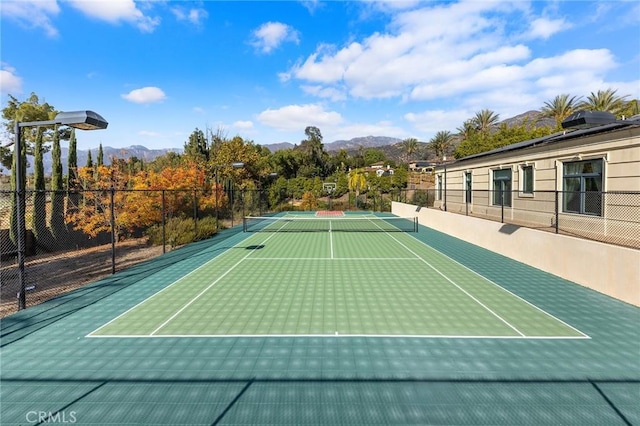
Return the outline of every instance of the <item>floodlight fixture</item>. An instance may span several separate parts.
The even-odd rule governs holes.
[[[92,111],[73,111],[71,112],[61,112],[55,117],[56,124],[60,124],[84,130],[91,130],[106,129],[109,123],[100,115]]]

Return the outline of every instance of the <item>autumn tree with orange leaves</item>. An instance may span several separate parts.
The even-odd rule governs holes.
[[[79,180],[82,188],[83,197],[77,208],[67,215],[66,221],[73,225],[74,229],[79,230],[94,238],[100,233],[111,231],[111,206],[113,202],[113,219],[117,238],[140,228],[162,222],[163,203],[166,217],[192,216],[195,201],[198,210],[212,210],[226,206],[228,202],[225,192],[219,187],[216,197],[215,188],[207,183],[205,170],[189,163],[183,166],[165,168],[161,172],[141,171],[132,176],[127,175],[125,168],[102,166],[92,168],[84,167],[78,169]]]

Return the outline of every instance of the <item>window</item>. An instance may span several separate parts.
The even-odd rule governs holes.
[[[534,190],[533,189],[534,185],[533,184],[533,166],[526,165],[521,167],[521,192],[525,194],[533,194]]]
[[[493,205],[504,206],[511,207],[511,177],[512,173],[511,169],[493,170]]]
[[[597,159],[573,162],[567,162],[563,164],[563,212],[584,214],[602,216],[602,195],[603,179],[602,175],[603,163],[603,159]]]
[[[472,173],[470,172],[465,172],[465,202],[467,203],[471,203],[472,191]]]

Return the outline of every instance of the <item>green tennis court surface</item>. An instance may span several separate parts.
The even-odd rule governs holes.
[[[422,226],[417,233],[397,221],[305,222],[294,219],[290,222],[276,220],[249,224],[248,232],[241,226],[225,231],[211,239],[186,246],[65,295],[2,319],[0,346],[0,425],[17,425],[58,423],[127,425],[226,424],[292,425],[315,424],[516,425],[640,425],[640,309]]]
[[[184,276],[90,334],[94,337],[121,336],[282,336],[291,335],[320,336],[377,336],[554,337],[574,338],[587,337],[579,331],[416,239],[411,233],[390,232],[404,221],[413,226],[410,220],[354,217],[319,219],[308,216],[298,217],[286,216],[262,225],[268,231],[250,235],[223,253]],[[338,229],[356,232],[337,232]]]

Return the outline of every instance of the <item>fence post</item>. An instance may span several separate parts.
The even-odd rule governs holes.
[[[165,195],[165,191],[163,188],[162,193],[162,237],[163,253],[166,253],[166,206]]]
[[[557,189],[555,192],[555,233],[558,234],[559,232],[559,192]]]
[[[501,208],[501,223],[504,223],[504,195],[505,191],[501,188],[500,189]]]
[[[194,189],[193,194],[193,209],[194,229],[194,233],[196,240],[197,238],[197,222],[198,218],[197,201],[197,189]]]
[[[115,274],[116,270],[115,264],[116,262],[116,245],[115,222],[115,213],[114,206],[115,192],[115,188],[111,186],[110,195],[110,211],[111,241],[111,246],[112,274]]]

